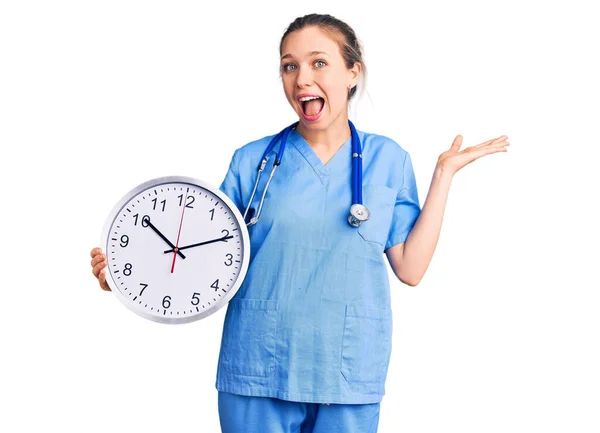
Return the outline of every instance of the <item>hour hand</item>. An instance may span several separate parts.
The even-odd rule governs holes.
[[[149,227],[155,232],[172,248],[169,252],[173,252],[176,247],[150,222],[150,218],[148,217],[143,217],[145,218],[141,221],[147,223],[148,227]],[[186,258],[184,254],[179,251],[182,248],[178,248],[177,253],[182,259]]]
[[[193,244],[184,246],[183,247],[179,247],[178,250],[186,249],[199,246],[208,244],[221,241],[225,241],[229,239],[233,238],[233,235],[229,235],[224,237],[218,238],[203,242]],[[169,253],[174,251],[174,249],[172,249],[164,251],[164,253]]]

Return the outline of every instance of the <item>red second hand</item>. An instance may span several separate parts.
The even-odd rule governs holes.
[[[181,217],[180,223],[176,245],[174,249],[174,253],[171,270],[171,273],[174,273],[174,268],[177,255],[178,247],[179,240],[180,236],[185,209],[187,201],[187,192],[186,190],[185,200],[184,198],[183,205],[183,209]]]

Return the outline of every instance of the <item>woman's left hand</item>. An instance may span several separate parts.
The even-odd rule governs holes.
[[[462,135],[457,135],[452,144],[451,148],[440,155],[438,159],[437,165],[442,168],[445,172],[447,171],[453,174],[459,170],[482,156],[498,152],[507,152],[506,146],[511,145],[507,140],[506,134],[474,146],[468,147],[463,150],[459,150],[462,144]]]

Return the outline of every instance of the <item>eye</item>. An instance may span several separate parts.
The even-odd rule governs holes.
[[[297,66],[291,63],[286,63],[288,64],[284,64],[281,68],[283,72],[288,72],[295,69],[296,67]]]
[[[327,65],[326,62],[325,62],[321,60],[317,60],[315,63],[315,65],[319,68],[321,68]]]

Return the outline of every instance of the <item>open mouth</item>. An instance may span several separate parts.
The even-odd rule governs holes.
[[[323,109],[324,105],[324,99],[318,96],[314,96],[305,96],[298,98],[305,119],[310,120],[316,120],[320,115]]]

